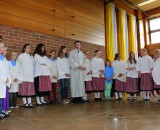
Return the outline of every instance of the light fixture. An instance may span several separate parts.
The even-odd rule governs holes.
[[[138,6],[142,6],[146,5],[155,1],[158,1],[156,0],[148,0],[139,4],[138,5]]]

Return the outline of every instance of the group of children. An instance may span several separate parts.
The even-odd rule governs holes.
[[[18,57],[16,52],[11,52],[10,59],[8,62],[6,58],[7,53],[7,49],[4,45],[4,43],[0,42],[0,93],[0,119],[2,119],[9,116],[10,108],[18,108],[16,103],[17,93],[22,98],[23,104],[25,108],[33,108],[32,97],[35,96],[36,98],[36,104],[39,106],[52,102],[50,93],[51,91],[55,102],[57,102],[56,89],[57,81],[60,80],[60,87],[61,99],[62,103],[67,104],[71,101],[68,98],[68,91],[70,75],[70,65],[66,46],[61,46],[57,57],[55,49],[50,51],[49,59],[46,55],[46,49],[44,44],[38,44],[32,57],[31,52],[31,48],[30,44],[25,44],[23,47],[22,52]],[[84,68],[84,76],[85,88],[86,94],[82,97],[84,102],[88,101],[87,94],[93,92],[94,92],[94,101],[101,101],[101,92],[103,92],[107,100],[111,100],[111,96],[115,95],[116,100],[122,100],[122,93],[124,92],[128,93],[128,100],[130,100],[133,94],[133,100],[136,100],[137,93],[141,91],[143,92],[143,96],[145,101],[149,100],[149,94],[153,89],[160,89],[160,50],[156,49],[154,59],[149,56],[146,49],[141,49],[141,56],[136,62],[135,53],[130,51],[128,60],[125,62],[122,60],[120,54],[115,54],[115,59],[112,63],[108,58],[105,63],[101,57],[101,51],[96,49],[95,53],[95,57],[89,60],[89,52],[87,51],[84,52],[85,57]],[[47,97],[48,101],[45,101],[45,97]]]
[[[4,47],[4,43],[0,42],[0,76],[1,74],[0,81],[0,120],[9,116],[10,108],[18,108],[17,104],[16,103],[17,97],[17,93],[22,98],[23,104],[25,108],[32,108],[33,106],[32,101],[32,97],[36,95],[36,102],[38,106],[41,106],[47,103],[44,98],[46,95],[48,98],[48,102],[51,102],[51,97],[50,93],[52,90],[55,103],[57,101],[56,92],[56,86],[58,78],[60,80],[61,88],[61,97],[62,103],[69,103],[68,96],[68,86],[70,75],[70,69],[68,61],[68,56],[67,51],[65,46],[61,46],[61,47],[58,54],[58,58],[56,58],[56,51],[51,49],[49,59],[46,55],[46,51],[45,46],[44,44],[38,44],[34,52],[34,56],[31,55],[31,47],[28,43],[23,46],[22,53],[17,57],[17,52],[11,52],[10,59],[8,62],[6,58],[7,53],[7,49],[8,48]]]
[[[150,99],[150,93],[154,92],[155,89],[158,95],[159,94],[160,84],[160,50],[158,49],[155,50],[153,60],[148,54],[146,49],[141,49],[140,52],[141,55],[137,61],[135,55],[133,51],[129,53],[129,57],[126,62],[122,60],[120,54],[118,53],[115,54],[115,58],[113,62],[111,62],[108,58],[104,64],[102,57],[101,59],[101,51],[96,49],[95,53],[95,57],[91,59],[91,62],[88,58],[85,62],[89,65],[86,67],[85,78],[86,88],[86,92],[92,92],[93,90],[95,97],[95,101],[101,101],[100,92],[104,92],[105,98],[110,101],[111,97],[111,96],[115,96],[116,101],[117,100],[122,100],[122,96],[123,92],[127,93],[128,97],[127,96],[127,100],[131,100],[131,96],[133,96],[133,100],[136,100],[137,96],[137,92],[138,93],[142,92],[144,101],[149,101]],[[89,53],[85,52],[86,57],[86,59],[88,54]],[[87,96],[85,96],[84,99],[87,99]],[[90,70],[89,68],[88,66],[90,66]]]

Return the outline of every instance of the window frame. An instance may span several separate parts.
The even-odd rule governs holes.
[[[160,29],[152,30],[151,30],[150,26],[150,22],[152,19],[156,19],[159,18],[160,20],[160,16],[156,17],[148,19],[148,23],[149,33],[149,40],[150,44],[153,44],[151,45],[155,44],[159,44],[160,42],[156,43],[152,43],[152,41],[151,34],[156,32],[160,32]]]

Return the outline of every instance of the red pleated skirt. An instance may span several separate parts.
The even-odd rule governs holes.
[[[21,96],[31,96],[35,95],[35,91],[34,84],[33,82],[24,82],[20,84],[19,85],[19,93],[17,93]]]
[[[138,91],[138,78],[136,78],[126,77],[126,93],[137,93]]]
[[[93,91],[98,92],[104,91],[105,89],[105,79],[103,78],[99,78],[93,77],[92,79]]]
[[[126,90],[126,82],[123,82],[117,79],[115,79],[115,90],[118,92],[125,92]]]
[[[153,81],[151,75],[148,73],[143,73],[145,74],[141,74],[141,78],[140,89],[143,91],[148,91],[153,90]]]
[[[44,92],[53,90],[52,89],[51,80],[49,76],[39,76],[39,92]]]

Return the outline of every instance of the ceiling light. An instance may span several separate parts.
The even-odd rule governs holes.
[[[156,0],[148,0],[139,4],[138,5],[138,6],[142,6],[146,5],[155,1],[158,1]]]

